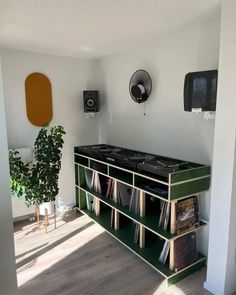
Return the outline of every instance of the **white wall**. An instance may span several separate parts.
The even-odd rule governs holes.
[[[174,36],[170,36],[140,48],[120,54],[111,56],[103,59],[101,64],[104,77],[104,93],[106,97],[102,120],[103,139],[110,143],[136,148],[146,151],[161,153],[161,154],[211,163],[213,140],[214,121],[207,121],[202,119],[202,115],[197,115],[183,111],[183,86],[185,74],[190,71],[213,69],[218,68],[219,44],[219,21],[215,19],[205,24],[191,28]],[[153,83],[152,95],[145,105],[147,115],[143,116],[143,105],[138,105],[130,98],[128,86],[131,75],[139,68],[144,68],[150,73]]]
[[[191,113],[183,112],[183,87],[185,74],[191,71],[206,70],[218,68],[220,19],[213,19],[208,22],[185,30],[175,35],[171,35],[145,46],[123,53],[104,58],[101,62],[102,74],[104,78],[103,91],[105,97],[102,112],[101,136],[103,141],[111,144],[178,158],[208,164],[212,163],[214,128],[214,121],[205,121],[202,114],[198,115]],[[134,103],[129,94],[129,79],[134,72],[141,68],[146,69],[152,77],[153,89],[151,97],[145,104],[146,117],[143,114],[145,106]],[[210,199],[209,193],[201,198],[202,216],[208,220]],[[203,252],[207,252],[207,234],[205,229],[200,247]]]
[[[50,80],[52,85],[53,105],[53,118],[51,125],[61,124],[67,132],[65,139],[65,145],[63,151],[62,169],[60,175],[59,183],[60,191],[59,195],[60,205],[66,206],[75,203],[74,187],[73,147],[77,145],[97,143],[98,141],[99,119],[86,119],[83,112],[82,95],[82,91],[86,89],[97,88],[96,76],[97,72],[97,62],[79,59],[61,57],[18,51],[1,49],[2,56],[3,82],[6,106],[6,114],[9,148],[32,147],[38,132],[39,128],[32,125],[28,120],[26,115],[25,96],[24,82],[27,76],[33,72],[40,72],[45,74]]]
[[[236,0],[222,0],[221,30],[218,89],[218,103],[216,117],[213,164],[211,206],[209,240],[209,251],[207,277],[205,287],[213,293],[218,295],[233,294],[236,290],[236,216],[235,212],[236,206],[236,147],[235,139],[236,123],[236,93],[235,89],[236,73]]]
[[[16,276],[15,257],[14,252],[13,231],[12,220],[11,203],[11,199],[9,185],[9,172],[8,155],[8,151],[6,129],[5,112],[5,108],[3,96],[2,82],[1,63],[1,58],[0,61],[0,147],[1,145],[0,152],[0,212],[0,294],[8,295],[12,295],[16,294],[17,285],[16,282]]]

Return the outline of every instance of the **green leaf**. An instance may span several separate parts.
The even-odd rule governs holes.
[[[55,127],[44,126],[40,130],[34,144],[35,150],[35,162],[24,164],[21,159],[18,151],[13,150],[9,152],[9,159],[11,180],[10,182],[12,195],[20,198],[24,196],[27,206],[38,205],[45,201],[54,201],[59,191],[58,184],[59,173],[61,166],[62,150],[64,141],[63,137],[66,133],[62,126],[53,126]]]

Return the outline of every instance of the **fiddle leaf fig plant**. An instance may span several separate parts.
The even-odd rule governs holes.
[[[29,187],[29,183],[28,183],[30,175],[29,163],[25,164],[21,161],[21,158],[18,151],[12,150],[9,154],[10,173],[11,175],[10,182],[12,195],[20,198],[25,196]]]
[[[32,163],[24,164],[19,156],[18,151],[11,151],[9,157],[10,164],[11,186],[12,195],[20,198],[24,197],[27,206],[35,205],[39,205],[45,202],[55,201],[56,197],[59,193],[58,180],[61,167],[62,150],[64,142],[63,137],[66,134],[62,126],[57,126],[53,127],[42,127],[39,132],[34,145],[34,159]]]

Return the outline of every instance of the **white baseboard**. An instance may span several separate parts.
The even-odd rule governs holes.
[[[236,290],[236,284],[234,284],[234,285],[230,287],[230,288],[226,290],[225,295],[230,295],[235,294]]]
[[[35,214],[33,213],[25,215],[21,216],[15,217],[13,219],[14,224],[16,222],[27,220],[31,220],[30,219],[35,217]]]
[[[74,210],[75,204],[76,203],[71,203],[73,204],[61,205],[58,204],[58,208],[57,206],[58,211],[63,212]]]
[[[27,207],[24,199],[19,199],[15,197],[12,197],[12,212],[13,218],[14,220],[18,218],[24,217],[31,214],[34,214],[35,210],[35,206]]]
[[[215,295],[232,295],[236,290],[236,284],[231,287],[225,291],[223,291],[223,292],[217,289],[213,286],[207,282],[204,282],[204,288],[208,291]]]

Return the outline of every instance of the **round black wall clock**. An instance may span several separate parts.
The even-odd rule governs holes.
[[[130,80],[129,87],[129,91],[132,99],[137,103],[142,103],[146,101],[149,97],[151,93],[152,89],[152,81],[150,76],[147,71],[140,69],[133,74]]]

